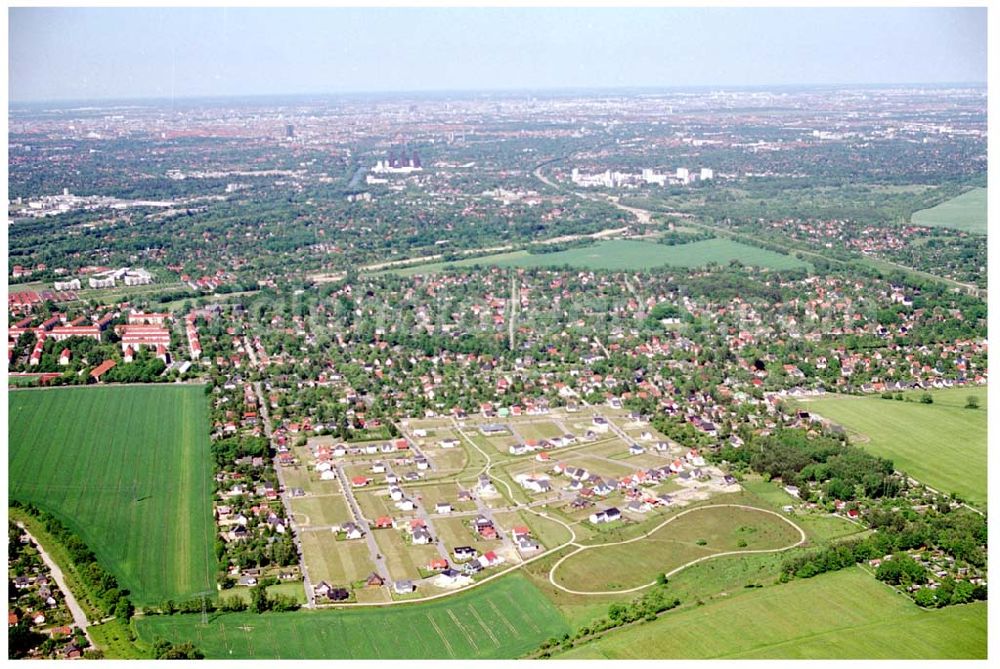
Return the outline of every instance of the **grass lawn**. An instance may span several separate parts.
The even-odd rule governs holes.
[[[416,545],[409,543],[403,537],[400,531],[395,529],[386,529],[373,532],[380,552],[384,557],[386,565],[393,580],[408,579],[417,579],[421,577],[419,570],[427,565],[431,560],[440,556],[436,546],[430,544]]]
[[[517,511],[513,512],[494,512],[494,517],[504,531],[510,531],[513,527],[518,525],[527,526],[531,531],[533,537],[547,549],[553,548],[567,542],[571,539],[570,531],[562,525],[552,520],[527,511]],[[538,509],[544,513],[547,509]]]
[[[603,591],[632,588],[653,582],[658,574],[666,573],[692,560],[717,553],[740,550],[766,550],[790,546],[799,540],[800,534],[787,523],[771,515],[743,508],[706,506],[680,517],[657,530],[649,537],[628,543],[595,548],[580,552],[569,558],[559,566],[554,575],[558,583],[573,590],[588,591]]]
[[[211,474],[207,404],[202,386],[122,386],[114,387],[41,389],[12,392],[8,395],[9,421],[8,481],[10,498],[31,503],[57,516],[84,540],[105,567],[112,571],[137,604],[155,604],[167,599],[183,600],[214,587],[215,558],[212,549],[214,530],[210,504]]]
[[[916,225],[936,227],[946,227],[985,235],[987,231],[987,188],[976,188],[931,208],[916,212],[911,217],[911,222]]]
[[[808,266],[797,258],[722,238],[715,238],[681,245],[670,246],[644,241],[622,240],[602,241],[590,246],[574,248],[554,253],[536,254],[520,251],[466,259],[450,262],[433,263],[386,271],[406,276],[438,272],[446,268],[493,265],[503,267],[553,267],[568,266],[576,268],[621,271],[635,271],[667,266],[692,268],[702,267],[711,262],[723,264],[735,259],[744,264],[782,270]]]
[[[308,496],[291,499],[291,506],[296,518],[302,526],[327,526],[344,523],[354,519],[343,494],[325,494],[320,496]]]
[[[201,615],[154,616],[137,620],[136,625],[141,639],[152,641],[158,636],[177,642],[191,641],[211,659],[385,659],[516,658],[537,647],[540,642],[552,636],[559,636],[570,630],[558,612],[527,579],[519,575],[512,575],[462,594],[427,603],[343,610],[304,611],[259,615],[245,613],[213,615],[207,625],[201,626]]]
[[[449,554],[457,546],[472,546],[481,552],[495,548],[502,544],[498,541],[488,541],[473,533],[468,524],[471,519],[470,517],[453,517],[451,518],[434,518],[433,523],[438,538],[444,542]]]
[[[311,582],[317,584],[324,580],[333,585],[345,586],[365,578],[375,569],[366,540],[354,540],[336,541],[333,532],[322,530],[300,532],[304,558]],[[395,530],[380,530],[384,532]]]
[[[956,493],[972,505],[985,509],[987,477],[987,419],[985,386],[932,391],[935,402],[929,405],[916,402],[917,392],[911,402],[885,400],[878,397],[833,397],[802,403],[804,408],[844,426],[855,443],[875,454],[893,460],[895,467],[929,486],[947,493]],[[980,409],[964,409],[965,398],[971,394],[979,399]]]
[[[299,580],[294,582],[288,582],[271,585],[266,588],[268,594],[272,596],[279,595],[290,597],[301,604],[305,604],[307,600],[305,594],[303,583]],[[220,599],[238,599],[250,603],[251,599],[251,588],[247,587],[236,587],[220,592]]]
[[[641,624],[616,632],[557,656],[561,659],[714,658],[851,659],[861,658],[902,659],[987,658],[987,606],[984,602],[925,611],[858,568],[851,568],[807,579],[755,590],[731,599],[719,599],[702,605],[666,614],[654,622]]]
[[[130,631],[120,620],[115,618],[105,623],[89,627],[88,631],[96,646],[102,650],[106,659],[153,659],[152,648],[147,648],[145,644],[138,644],[130,638]]]

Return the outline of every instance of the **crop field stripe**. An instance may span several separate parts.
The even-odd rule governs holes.
[[[454,651],[448,638],[434,620],[430,613],[426,613],[426,617],[439,637],[442,641],[446,650],[451,658],[458,658]]]
[[[479,651],[479,646],[475,639],[475,635],[471,634],[469,630],[463,625],[455,615],[453,609],[447,609],[447,614],[453,622],[456,627],[462,632],[476,651]]]
[[[411,646],[419,649],[421,657],[431,657],[441,654],[440,645],[434,643],[434,638],[438,635],[422,634],[415,633],[410,635],[409,639]],[[412,615],[413,612],[407,612]]]
[[[498,647],[501,645],[499,640],[487,624],[482,619],[477,610],[470,603],[467,608],[472,617],[476,620],[485,633],[493,642]]]
[[[275,637],[271,623],[271,617],[263,617],[263,618],[267,632],[268,646],[273,649],[274,659],[280,660],[280,649],[281,645]]]
[[[492,610],[497,619],[505,625],[514,637],[520,637],[520,634],[515,626],[503,615],[494,602],[491,599],[488,603],[488,605]]]
[[[378,643],[378,639],[372,636],[371,629],[374,625],[370,625],[362,623],[363,624],[357,625],[361,630],[368,642],[368,645],[371,649],[372,653],[376,659],[383,659],[382,644]]]
[[[224,646],[226,651],[230,654],[232,653],[232,649],[229,644],[225,630],[225,623],[220,621],[218,626],[220,630]]]
[[[503,594],[505,599],[510,603],[511,609],[519,614],[520,619],[524,620],[528,626],[529,626],[537,633],[542,632],[533,619],[533,617],[525,613],[525,611],[519,607],[517,603],[509,592]]]

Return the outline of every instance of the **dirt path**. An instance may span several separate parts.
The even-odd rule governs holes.
[[[64,595],[67,606],[71,613],[75,625],[83,631],[93,647],[94,644],[87,631],[89,623],[85,613],[75,598],[72,592],[67,585],[63,573],[59,567],[44,549],[40,542],[33,536],[28,531],[20,521],[16,524],[30,537],[37,547],[43,560],[48,567],[59,588]]]

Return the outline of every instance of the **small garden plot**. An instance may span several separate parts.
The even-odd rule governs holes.
[[[343,495],[330,493],[320,496],[310,496],[291,499],[290,503],[298,523],[304,527],[313,526],[327,526],[335,524],[340,524],[354,519]]]
[[[391,465],[390,461],[386,459],[379,459],[364,462],[352,461],[343,465],[343,471],[350,485],[355,477],[363,477],[369,479],[369,483],[363,488],[368,488],[385,485],[385,472],[381,473],[375,473],[372,469],[374,462],[380,462],[386,464],[387,470],[391,468],[395,472],[398,468]]]
[[[374,533],[375,538],[380,552],[385,559],[388,569],[393,580],[408,579],[418,579],[422,577],[421,571],[431,560],[440,556],[436,546],[430,544],[426,545],[412,545],[400,530],[381,530]]]
[[[606,457],[613,459],[623,458],[628,456],[628,452],[629,444],[616,436],[612,435],[609,437],[605,436],[602,440],[578,451],[582,454],[588,454]]]
[[[376,568],[371,558],[367,542],[363,540],[337,541],[334,534],[327,530],[307,530],[300,533],[304,558],[310,579],[314,585],[326,580],[329,584],[346,586],[368,576]]]
[[[563,435],[564,431],[553,421],[533,421],[515,423],[514,428],[518,435],[525,439],[536,439],[534,440],[549,439]]]
[[[646,452],[636,455],[627,455],[622,459],[626,464],[630,465],[636,470],[646,470],[668,466],[672,459],[656,452],[647,450]]]
[[[382,516],[389,516],[397,519],[414,517],[415,511],[404,511],[396,507],[394,502],[386,492],[384,486],[376,489],[361,491],[354,491],[354,495],[364,517],[371,522]],[[410,494],[410,492],[404,489],[404,494]]]
[[[477,508],[474,501],[458,501],[459,486],[454,483],[440,483],[431,485],[411,486],[410,491],[415,498],[419,497],[418,503],[422,503],[427,512],[433,514],[437,513],[435,507],[438,502],[444,502],[450,504],[454,512],[473,511]]]
[[[319,480],[318,474],[305,465],[301,465],[294,467],[283,467],[282,469],[286,487],[289,490],[300,488],[308,494],[317,494],[330,492],[330,486],[328,482]]]
[[[512,434],[508,434],[496,436],[484,436],[478,435],[474,436],[470,435],[475,443],[488,453],[496,452],[505,455],[509,455],[509,450],[511,446],[522,443],[522,441]]]
[[[306,598],[303,583],[300,581],[295,581],[267,586],[266,590],[269,596],[281,595],[292,598],[301,604],[306,604]],[[247,587],[235,587],[220,592],[220,599],[228,599],[232,598],[239,599],[248,603],[251,601],[251,588]]]
[[[595,510],[604,508],[613,505],[603,500],[595,497],[591,499],[592,505],[579,508],[573,508],[569,502],[561,505],[556,504],[549,507],[553,512],[558,513],[559,517],[568,523],[584,523]]]
[[[616,479],[636,473],[636,467],[628,463],[588,455],[581,452],[579,453],[569,453],[565,454],[563,461],[576,467],[582,467],[588,470],[592,475],[598,475],[605,479],[610,478]]]
[[[652,493],[657,495],[662,494],[668,494],[685,489],[677,481],[676,477],[672,476],[671,478],[665,479],[660,482],[655,486],[649,489]]]
[[[469,545],[481,550],[478,544],[493,543],[484,541],[470,526],[471,517],[456,517],[454,518],[436,518],[433,522],[434,528],[449,554],[449,560],[453,559],[452,554],[455,547]]]
[[[432,460],[433,468],[432,476],[450,476],[464,471],[469,463],[469,455],[462,446],[451,449],[430,448],[426,450],[426,455]]]
[[[571,538],[570,531],[560,523],[533,513],[521,511],[515,512],[499,512],[494,514],[495,519],[504,533],[509,533],[514,526],[527,526],[531,532],[531,536],[542,545],[543,550],[553,548],[568,542]]]
[[[427,431],[429,435],[433,431],[450,428],[452,424],[451,419],[446,417],[437,417],[433,418],[410,418],[407,422],[407,428],[412,432],[413,430],[422,429]]]

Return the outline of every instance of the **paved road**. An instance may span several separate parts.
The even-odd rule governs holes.
[[[304,553],[299,535],[299,529],[295,521],[290,501],[290,492],[285,483],[283,470],[275,458],[273,464],[280,487],[280,496],[288,521],[292,539],[299,556],[299,564],[303,579],[303,583],[307,602],[306,607],[312,607],[314,602],[314,594],[304,557]],[[273,442],[273,436],[267,403],[260,382],[255,382],[253,386],[258,398],[258,406],[266,437]]]
[[[89,623],[82,608],[67,585],[63,574],[61,570],[44,549],[40,543],[25,529],[23,523],[17,522],[18,527],[25,531],[36,545],[43,560],[48,567],[57,585],[64,595],[67,606],[73,617],[74,624],[84,632],[90,644],[94,645],[87,631]]]

